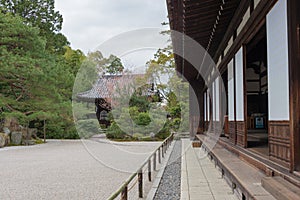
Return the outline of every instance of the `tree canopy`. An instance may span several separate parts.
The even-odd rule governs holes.
[[[62,27],[63,19],[62,15],[57,11],[55,11],[54,6],[54,0],[39,0],[35,1],[29,0],[0,0],[0,10],[2,10],[2,13],[9,13],[15,16],[21,17],[26,24],[39,28],[39,35],[45,38],[46,45],[46,49],[51,51],[56,52],[62,53],[64,46],[69,44],[68,40],[63,34],[59,33]]]
[[[57,134],[48,137],[76,137],[75,129],[72,118],[71,105],[71,99],[73,83],[78,69],[81,64],[83,55],[78,51],[67,49],[70,47],[62,47],[72,52],[72,56],[69,56],[70,52],[66,51],[66,54],[60,55],[55,52],[51,52],[46,49],[47,39],[40,34],[41,29],[30,23],[26,23],[26,19],[20,16],[10,12],[0,12],[0,71],[0,117],[14,117],[18,119],[22,125],[27,126],[33,121],[37,121],[47,119],[49,122],[47,127],[48,131]]]

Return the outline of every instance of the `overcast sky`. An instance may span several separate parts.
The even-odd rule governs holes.
[[[85,53],[92,51],[101,44],[112,37],[124,32],[141,28],[153,27],[161,28],[161,22],[167,22],[167,10],[165,0],[56,0],[56,8],[63,16],[64,21],[63,24],[62,33],[67,36],[68,39],[71,43],[71,47],[74,49],[80,49]]]

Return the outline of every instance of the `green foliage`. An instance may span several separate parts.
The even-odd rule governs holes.
[[[71,47],[67,46],[64,47],[65,51],[64,56],[63,56],[67,67],[69,68],[71,73],[72,73],[75,77],[78,71],[81,66],[82,62],[86,59],[86,57],[82,51],[78,49],[77,50],[73,50]]]
[[[139,95],[139,94],[135,92],[131,97],[129,102],[129,106],[132,107],[136,107],[139,112],[147,112],[149,110],[149,106],[150,102],[148,100],[147,96]]]
[[[104,66],[105,72],[111,75],[121,74],[119,73],[123,72],[124,68],[123,64],[121,62],[120,58],[117,57],[113,55],[110,55],[108,59],[106,59],[106,62]]]
[[[7,14],[0,12],[0,69],[0,109],[2,118],[12,116],[17,118],[23,126],[28,126],[29,122],[34,121],[46,121],[47,138],[78,138],[73,121],[71,109],[71,101],[72,89],[75,76],[75,71],[72,64],[68,65],[68,59],[60,55],[52,53],[46,50],[47,38],[41,37],[40,30],[29,23],[24,23],[24,18],[7,13]],[[80,66],[80,59],[76,64]],[[43,129],[39,126],[35,128]]]
[[[180,118],[181,116],[181,108],[179,103],[175,104],[177,105],[172,106],[171,105],[168,109],[171,117],[174,118]]]
[[[177,75],[175,71],[175,64],[174,57],[172,51],[172,47],[171,45],[164,48],[158,50],[154,56],[155,57],[148,62],[148,67],[146,75],[148,79],[152,80],[157,86],[165,101],[167,101],[167,105],[166,109],[170,116],[170,123],[168,124],[169,128],[179,131],[185,131],[189,129],[189,104],[188,100],[189,92],[189,87],[187,82],[183,82]],[[167,83],[163,83],[162,77],[168,77],[169,79]],[[169,34],[169,32],[167,31],[161,34]]]
[[[3,13],[10,13],[14,15],[14,16],[18,16],[22,17],[25,22],[30,25],[36,27],[40,28],[40,36],[46,39],[47,45],[45,47],[53,52],[58,52],[62,53],[64,46],[69,44],[65,36],[58,32],[61,30],[62,26],[63,19],[61,14],[57,11],[55,11],[54,6],[54,0],[41,0],[37,1],[25,0],[0,0],[0,8]]]
[[[103,57],[102,53],[99,51],[94,51],[96,52],[92,52],[88,53],[87,60],[88,58],[89,62],[93,63],[98,72],[103,75],[115,75],[120,74],[123,72],[124,68],[123,63],[122,65],[121,59],[114,55],[111,55],[107,58]]]
[[[168,137],[171,133],[170,128],[170,122],[166,122],[161,130],[155,134],[155,137],[159,139],[164,139]]]
[[[38,140],[35,140],[35,144],[43,144],[44,142],[44,141],[40,139],[36,139]]]
[[[96,119],[87,119],[85,120],[78,120],[76,126],[77,124],[77,130],[79,134],[80,138],[89,138],[94,135],[97,134],[99,134],[99,130],[100,126],[98,120]]]
[[[87,59],[82,61],[80,69],[79,69],[76,77],[75,84],[73,90],[73,94],[75,95],[81,92],[84,92],[90,90],[93,86],[93,85],[97,80],[99,77],[97,73],[97,70],[96,63],[89,59]]]
[[[114,122],[108,127],[106,137],[110,139],[123,139],[127,136],[128,137],[125,132],[122,131],[116,123],[117,122]]]
[[[87,119],[87,114],[92,113],[94,113],[96,116],[95,111],[95,107],[94,103],[86,103],[73,101],[72,105],[73,107],[73,114],[75,118],[76,116],[75,121],[79,120],[83,120]],[[91,104],[93,105],[90,105]]]
[[[173,118],[171,123],[170,126],[173,130],[178,130],[181,124],[181,119],[179,118]]]
[[[147,125],[151,122],[151,120],[149,114],[144,112],[140,112],[142,113],[139,113],[137,119],[137,123],[135,124],[140,125],[144,126]]]

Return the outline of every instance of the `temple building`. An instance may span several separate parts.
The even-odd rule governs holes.
[[[146,81],[143,80],[145,76],[144,74],[123,74],[121,75],[104,75],[98,78],[90,90],[80,93],[76,95],[77,100],[82,102],[93,103],[95,104],[95,113],[100,125],[104,125],[107,128],[110,124],[108,114],[114,106],[118,106],[118,101],[127,95],[139,91],[141,95],[147,96],[148,99],[151,103],[153,96],[160,96],[159,92],[156,88],[154,84],[150,84],[150,82],[144,83]],[[94,116],[94,113],[91,113],[92,117]]]
[[[300,17],[300,1],[296,0],[167,0],[168,12],[171,29],[182,33],[198,42],[207,52],[216,64],[220,76],[211,78],[211,84],[207,85],[195,70],[195,67],[182,56],[175,55],[176,67],[177,71],[190,83],[190,87],[196,94],[200,112],[200,116],[195,116],[191,108],[190,114],[191,134],[197,133],[196,137],[200,139],[210,131],[216,132],[220,131],[218,142],[222,146],[258,168],[268,176],[279,176],[300,188],[300,84],[300,35],[299,31]],[[184,48],[184,41],[172,38],[174,48]],[[223,92],[226,96],[225,112],[221,112]],[[215,124],[224,124],[219,131]],[[199,124],[196,130],[192,130],[195,123]],[[225,92],[220,90],[223,83]],[[210,68],[209,64],[203,68]]]

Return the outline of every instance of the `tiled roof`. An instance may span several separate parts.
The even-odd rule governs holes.
[[[87,100],[100,99],[100,98],[104,99],[108,99],[112,98],[112,95],[115,95],[118,88],[120,89],[127,85],[127,84],[134,83],[134,80],[138,77],[143,77],[143,75],[139,74],[136,74],[132,75],[106,75],[99,78],[96,83],[91,90],[77,94],[77,98],[81,100]]]

